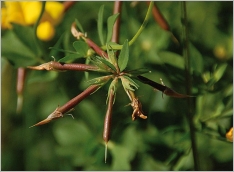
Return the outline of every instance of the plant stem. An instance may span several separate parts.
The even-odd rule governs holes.
[[[42,46],[40,41],[39,40],[37,36],[37,28],[39,24],[45,10],[46,1],[42,1],[42,6],[40,14],[35,24],[34,25],[34,29],[33,27],[34,31],[34,38],[36,45],[38,45],[39,46],[41,51],[43,51],[43,54],[46,54],[44,50],[45,49],[41,47],[44,47]],[[39,54],[39,52],[35,53],[38,54]]]
[[[115,1],[114,6],[113,14],[119,13],[120,14],[115,23],[113,29],[113,31],[112,40],[110,41],[118,43],[119,41],[119,37],[120,23],[121,13],[122,1]]]
[[[129,42],[129,45],[132,45],[136,40],[139,36],[145,27],[148,22],[149,18],[150,18],[154,2],[152,1],[151,0],[149,7],[145,18],[141,26],[137,32],[134,36]]]
[[[83,71],[99,71],[99,68],[96,66],[85,64],[74,63],[70,64],[62,63],[54,61],[49,62],[45,63],[44,63],[38,66],[30,66],[26,67],[34,70],[49,70],[47,71],[54,70],[60,70],[58,71],[66,70]]]
[[[191,69],[190,65],[189,42],[188,33],[187,16],[186,7],[186,3],[184,0],[182,3],[182,13],[183,29],[183,33],[183,54],[185,62],[185,69],[186,87],[186,91],[188,95],[191,95],[191,80],[190,69]],[[194,163],[194,170],[197,171],[199,170],[199,163],[197,146],[196,141],[195,129],[193,121],[193,109],[192,102],[191,98],[187,98],[188,109],[187,116],[186,116],[188,120],[190,129],[190,136],[192,147]]]
[[[64,12],[68,11],[76,2],[77,1],[65,1],[64,3],[63,1],[64,11]]]
[[[154,5],[152,11],[153,12],[153,16],[156,22],[158,23],[161,28],[165,30],[170,31],[170,27],[162,14],[155,4]],[[148,6],[150,3],[148,0],[147,2]]]
[[[107,144],[110,138],[111,123],[112,113],[112,109],[114,101],[114,96],[115,98],[114,91],[115,90],[111,89],[108,96],[109,96],[108,103],[108,105],[105,118],[104,123],[103,138],[103,139],[105,142],[105,147],[106,145],[105,152],[105,162],[106,164],[107,152]]]
[[[90,39],[89,38],[85,38],[86,43],[90,46],[89,47],[93,49],[97,54],[101,56],[101,57],[108,58],[108,54],[104,51]]]
[[[17,97],[18,95],[17,100],[17,107],[16,112],[19,113],[22,111],[23,101],[23,94],[24,86],[26,75],[26,69],[24,68],[18,68],[17,73]]]
[[[151,17],[150,13],[151,14],[154,2],[152,1],[151,0],[149,7],[147,11],[147,13],[143,22],[141,26],[137,32],[134,36],[129,42],[129,46],[131,46],[136,40],[140,35],[143,30],[148,22],[150,15]],[[115,50],[121,50],[123,45],[112,45],[112,48]],[[106,46],[104,46],[100,47],[104,50],[106,50]]]

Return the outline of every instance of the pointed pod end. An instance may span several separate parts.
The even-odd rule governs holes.
[[[45,63],[38,66],[27,66],[27,68],[35,70],[53,70],[53,67],[50,65],[53,63],[49,62],[47,63]]]
[[[106,164],[107,156],[107,152],[108,146],[108,142],[105,142],[105,162]]]
[[[35,70],[44,70],[44,68],[40,66],[27,66],[27,68]]]
[[[31,128],[35,126],[43,125],[50,122],[52,120],[50,119],[47,118],[47,119],[41,121],[36,124],[33,125],[28,128]]]
[[[174,97],[177,98],[185,98],[194,97],[196,96],[187,95],[178,93],[171,89],[167,87],[166,88],[163,93],[167,95],[168,96]]]

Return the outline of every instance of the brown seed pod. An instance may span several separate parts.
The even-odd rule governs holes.
[[[28,128],[30,128],[36,126],[43,125],[50,122],[55,119],[57,119],[64,116],[63,115],[59,110],[58,112],[58,108],[56,108],[54,112],[53,112],[44,120],[43,120],[36,124]]]
[[[162,93],[172,97],[179,98],[184,98],[193,97],[193,96],[182,94],[176,92],[168,87],[164,85],[162,85],[147,78],[140,75],[138,75],[137,78],[142,82],[149,85],[162,92]]]
[[[67,70],[84,71],[97,71],[99,68],[95,66],[91,65],[83,64],[73,63],[71,64],[61,63],[54,61],[50,61],[50,62],[42,64],[38,66],[28,66],[28,68],[36,70],[50,70],[63,71]]]
[[[112,110],[114,99],[114,91],[111,89],[109,93],[108,105],[105,118],[104,123],[103,138],[103,139],[105,142],[105,161],[106,163],[107,155],[107,144],[110,138],[111,122],[112,114]]]
[[[64,115],[67,111],[68,112],[73,109],[74,105],[75,106],[85,98],[97,90],[100,86],[101,85],[92,85],[90,86],[80,94],[72,99],[62,106],[55,109],[55,111],[50,114],[46,119],[28,128],[30,128],[36,126],[43,125],[50,122],[55,119],[57,119],[63,117],[63,113]]]

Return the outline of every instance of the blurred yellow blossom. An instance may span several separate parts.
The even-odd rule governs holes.
[[[20,2],[21,8],[22,8],[22,12],[24,17],[24,19],[27,25],[31,25],[35,23],[37,20],[40,14],[42,6],[42,3],[39,1],[34,1],[32,2],[28,1],[26,2]]]
[[[5,7],[1,7],[1,25],[2,29],[11,29],[12,27],[11,23],[16,23],[22,25],[34,25],[37,20],[40,14],[42,6],[42,2],[40,1],[21,1],[17,2],[7,1],[3,3],[5,3]],[[44,41],[48,41],[53,38],[54,34],[55,34],[55,30],[54,26],[56,26],[61,20],[63,16],[64,8],[63,4],[59,2],[53,2],[46,2],[45,10],[37,29],[37,34],[38,38]]]
[[[50,22],[46,21],[45,22],[41,22],[38,27],[37,30],[37,35],[40,40],[47,41],[53,38],[54,34],[55,34],[55,30],[53,26]]]

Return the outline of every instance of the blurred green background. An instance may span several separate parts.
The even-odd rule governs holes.
[[[33,71],[28,69],[25,86],[23,108],[20,114],[16,113],[17,100],[16,87],[17,66],[12,65],[8,60],[10,55],[13,59],[22,57],[9,51],[9,47],[17,49],[21,41],[10,31],[2,31],[1,39],[2,47],[1,70],[1,170],[37,170],[127,170],[194,170],[189,127],[186,116],[188,111],[187,100],[168,97],[148,86],[136,81],[140,86],[136,93],[142,103],[144,113],[149,117],[145,120],[141,119],[131,120],[132,109],[128,98],[123,89],[119,87],[113,109],[111,139],[108,144],[108,152],[107,163],[104,162],[104,143],[102,139],[103,125],[106,108],[107,85],[90,96],[77,105],[72,113],[75,119],[67,116],[45,125],[28,129],[30,126],[46,118],[58,105],[62,105],[83,91],[87,86],[84,73],[71,71],[63,72]],[[200,170],[222,170],[233,170],[233,144],[225,139],[225,134],[233,125],[233,8],[233,2],[191,2],[186,2],[188,22],[190,52],[192,88],[192,108],[196,130],[197,150],[199,160]],[[138,39],[130,48],[130,57],[128,69],[147,67],[152,73],[143,75],[159,83],[161,77],[165,85],[180,93],[186,94],[186,85],[182,44],[178,45],[173,40],[170,32],[164,30],[154,21],[153,16]],[[61,23],[56,28],[56,35],[50,42],[42,43],[45,52],[51,55],[49,48],[55,45],[61,34],[65,34],[61,47],[66,50],[72,49],[72,43],[75,39],[70,35],[70,26],[76,17],[83,27],[89,38],[100,45],[97,30],[97,14],[101,5],[105,4],[104,19],[112,14],[114,2],[77,2],[72,8],[67,11]],[[137,31],[143,21],[148,7],[145,2],[139,2],[134,6],[129,2],[123,2],[122,6],[120,36],[120,45],[127,39],[131,39]],[[172,32],[181,44],[183,29],[182,30],[181,2],[155,2],[169,24]],[[64,53],[53,54],[57,60],[63,57]],[[45,56],[43,60],[52,61],[51,56]],[[39,65],[32,60],[29,65]],[[83,63],[85,59],[80,59],[75,62]],[[18,49],[24,55],[23,49]]]

